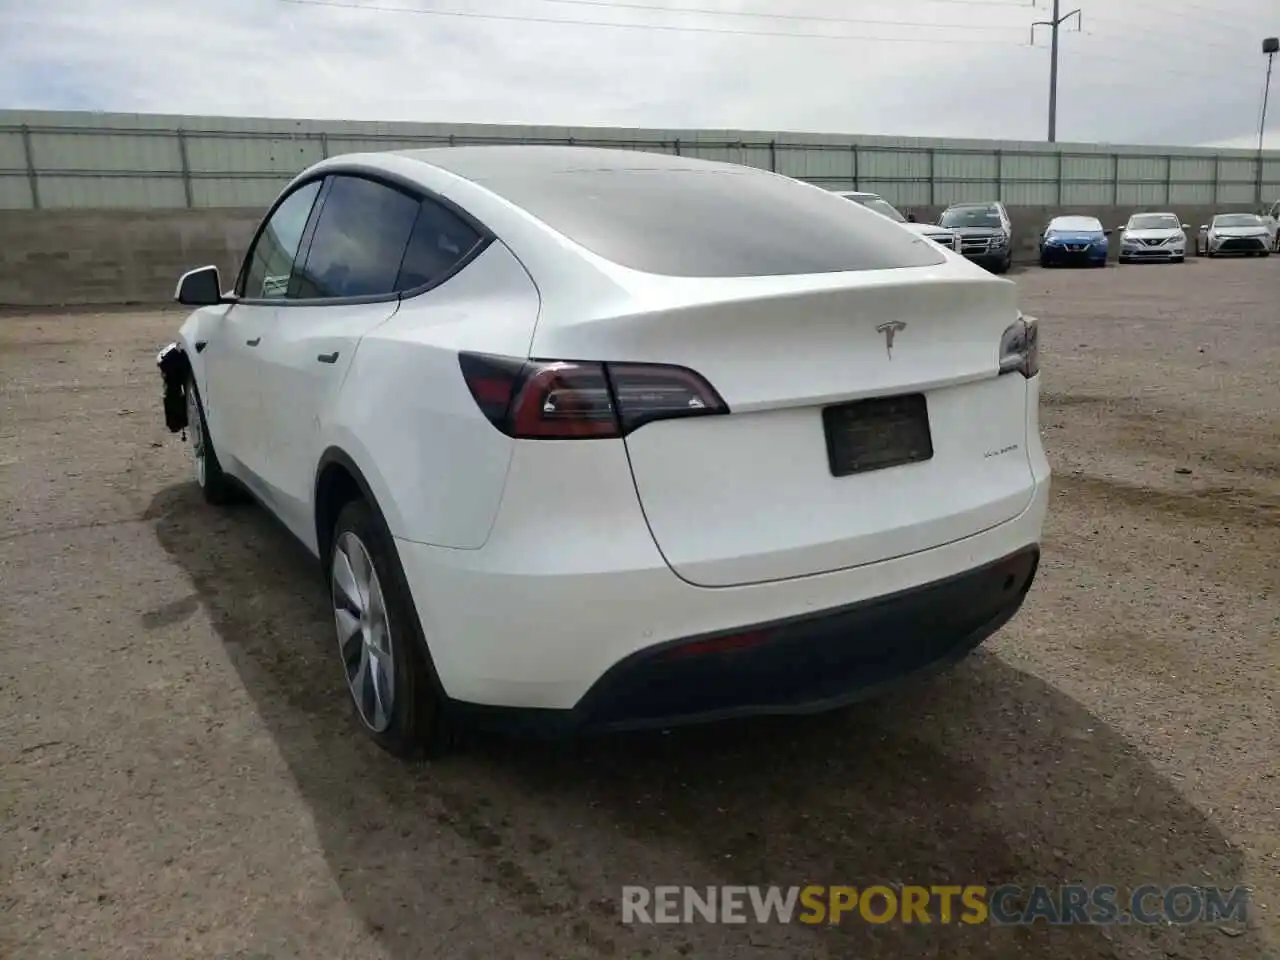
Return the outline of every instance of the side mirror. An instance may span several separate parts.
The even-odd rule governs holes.
[[[1113,231],[1110,229],[1104,229],[1103,233],[1108,236],[1112,234]]]
[[[1182,223],[1181,225],[1181,229],[1185,231],[1190,229],[1190,227],[1187,223]]]
[[[211,265],[192,270],[182,275],[178,282],[174,298],[179,303],[190,306],[210,306],[223,302],[219,272],[217,267]]]
[[[1208,225],[1206,224],[1202,224],[1198,227],[1200,231],[1204,231],[1208,230]]]

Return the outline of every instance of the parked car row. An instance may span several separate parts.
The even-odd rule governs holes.
[[[1170,211],[1135,212],[1125,224],[1111,231],[1094,216],[1062,215],[1052,218],[1038,236],[1038,260],[1042,267],[1070,264],[1105,267],[1111,249],[1111,234],[1118,234],[1120,264],[1144,261],[1184,262],[1187,252],[1191,227]],[[905,216],[878,194],[861,191],[835,191],[838,195],[859,203],[999,274],[1007,271],[1012,263],[1012,224],[1006,207],[999,201],[955,203],[947,207],[935,223],[918,223],[912,215]],[[1194,245],[1197,256],[1242,255],[1268,256],[1270,252],[1280,252],[1280,200],[1259,214],[1223,213],[1215,215],[1210,223],[1201,225]]]

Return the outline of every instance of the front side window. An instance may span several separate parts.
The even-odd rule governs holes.
[[[293,294],[298,299],[336,298],[390,295],[397,290],[396,282],[419,209],[419,200],[388,185],[359,177],[336,175],[321,208],[305,264],[299,272]]]
[[[287,197],[275,210],[259,236],[249,256],[242,296],[249,299],[267,299],[282,298],[286,295],[302,236],[322,182],[318,180],[302,186]]]

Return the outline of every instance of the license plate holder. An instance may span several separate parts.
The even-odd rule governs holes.
[[[830,472],[836,478],[930,460],[933,452],[926,397],[920,393],[866,399],[825,407],[822,412]]]

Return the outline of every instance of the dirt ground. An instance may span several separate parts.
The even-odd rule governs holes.
[[[200,502],[182,445],[162,427],[154,353],[180,322],[175,311],[0,315],[0,955],[13,957],[440,958],[628,957],[1265,958],[1280,949],[1280,257],[1268,260],[1017,273],[1026,309],[1044,321],[1044,432],[1056,474],[1040,579],[1023,614],[954,671],[833,715],[556,744],[478,738],[465,753],[435,765],[405,766],[378,753],[355,729],[332,650],[331,624],[316,567],[254,506],[218,511]],[[1251,884],[1254,914],[1245,932],[1216,925],[1031,927],[622,925],[622,885],[868,883]]]

